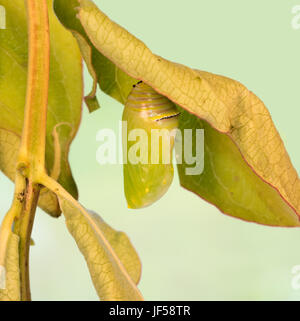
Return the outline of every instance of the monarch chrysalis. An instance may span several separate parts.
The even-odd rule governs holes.
[[[124,185],[127,202],[130,208],[139,208],[148,206],[163,196],[168,189],[173,179],[173,168],[171,156],[174,143],[174,137],[171,132],[178,127],[178,119],[179,113],[176,107],[172,102],[143,82],[138,82],[133,88],[128,97],[123,114],[123,122],[127,120],[127,136],[123,135],[124,161]],[[169,162],[165,161],[163,155],[167,154]],[[132,156],[136,156],[138,161],[132,161]]]

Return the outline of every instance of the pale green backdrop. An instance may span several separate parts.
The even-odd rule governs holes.
[[[118,165],[100,166],[96,161],[96,151],[99,144],[96,140],[96,132],[102,128],[117,129],[123,106],[100,92],[98,95],[102,108],[91,115],[84,106],[82,124],[76,140],[72,145],[70,159],[74,175],[80,190],[80,201],[87,207],[96,211],[114,227],[127,232],[139,253],[143,264],[143,272],[140,288],[146,300],[300,300],[300,291],[291,287],[293,266],[300,265],[300,229],[271,228],[243,222],[226,216],[196,196],[179,187],[177,175],[167,195],[150,208],[137,211],[127,209],[123,192],[122,167]],[[196,68],[228,76],[242,82],[265,102],[282,137],[295,167],[300,171],[299,133],[300,103],[299,77],[300,73],[300,31],[292,28],[291,21],[293,16],[291,11],[300,1],[272,0],[185,0],[97,0],[97,5],[114,20],[141,39],[156,53],[168,59]],[[31,250],[31,269],[33,300],[96,300],[97,296],[92,286],[85,263],[64,225],[64,219],[54,220],[39,210],[36,219],[33,235],[36,244]],[[1,219],[10,205],[13,191],[13,184],[1,174],[0,189]],[[90,89],[91,81],[86,72],[86,89]]]

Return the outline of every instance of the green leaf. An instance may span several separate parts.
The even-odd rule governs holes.
[[[0,266],[0,301],[20,301],[21,297],[20,292],[20,283],[19,260],[19,238],[15,233],[11,233],[9,239],[5,261],[5,266]]]
[[[80,122],[83,86],[82,79],[81,55],[78,46],[71,33],[66,30],[57,19],[52,10],[52,0],[48,0],[49,8],[50,34],[51,42],[50,75],[46,146],[46,166],[49,173],[75,197],[77,197],[77,189],[73,179],[68,161],[68,155],[69,147],[77,131]],[[6,29],[0,31],[0,126],[1,130],[0,149],[1,153],[0,168],[10,179],[14,180],[15,174],[16,157],[23,125],[26,89],[28,50],[26,12],[23,0],[0,0],[0,5],[5,6],[7,24]],[[53,216],[58,216],[60,211],[56,195],[44,189],[41,194],[39,205]],[[13,159],[3,155],[7,153],[13,155]]]
[[[244,86],[238,82],[228,78],[201,71],[191,69],[185,66],[168,61],[154,54],[139,40],[111,20],[104,14],[89,0],[79,0],[80,5],[78,17],[87,35],[97,50],[132,78],[142,80],[157,91],[187,111],[210,125],[209,131],[214,133],[218,142],[213,146],[208,146],[210,151],[220,146],[222,138],[231,140],[230,150],[233,155],[225,160],[230,163],[227,167],[233,167],[242,175],[247,173],[240,168],[241,162],[235,159],[237,153],[241,153],[241,158],[249,169],[260,183],[258,188],[247,175],[238,178],[247,186],[257,189],[254,195],[261,195],[259,190],[263,190],[268,199],[261,197],[251,201],[258,204],[249,213],[238,211],[236,206],[228,206],[224,204],[224,196],[212,194],[210,200],[228,214],[248,220],[270,225],[297,226],[300,212],[300,182],[296,171],[292,165],[283,143],[273,123],[269,113],[262,101]],[[190,189],[204,198],[208,199],[207,195],[212,193],[211,188],[198,183],[202,179],[201,175],[192,179],[186,178],[181,175],[182,184],[186,186],[188,180]],[[276,203],[283,212],[278,219],[274,208],[269,208],[272,202]],[[261,200],[265,202],[264,207],[269,209],[269,214],[263,215],[262,211]],[[239,204],[243,204],[243,194],[237,193]],[[229,191],[233,186],[229,185],[224,188]],[[227,177],[227,172],[218,175]],[[232,184],[227,179],[225,184]],[[260,213],[253,212],[260,208]],[[103,67],[102,72],[107,73]]]
[[[129,301],[144,300],[136,286],[140,278],[141,266],[139,259],[130,241],[125,233],[115,231],[108,225],[95,213],[86,211],[83,207],[78,204],[64,198],[60,197],[60,203],[66,222],[68,229],[75,240],[87,263],[96,290],[101,300],[110,301]]]
[[[178,165],[178,169],[181,185],[185,188],[197,194],[202,198],[218,207],[223,212],[245,220],[265,224],[269,224],[277,226],[300,226],[298,217],[294,211],[282,199],[276,190],[259,178],[246,163],[233,141],[227,136],[213,129],[208,123],[183,110],[179,122],[179,127],[183,133],[184,128],[189,128],[193,129],[192,140],[196,142],[196,129],[204,129],[205,136],[204,145],[204,171],[199,175],[187,175],[186,170],[196,166],[187,164],[184,160],[184,156],[182,155],[183,163]],[[192,155],[196,155],[195,147]]]
[[[124,104],[130,91],[137,80],[129,76],[98,51],[93,45],[89,39],[76,15],[77,13],[76,9],[79,5],[78,0],[54,0],[54,10],[57,16],[65,27],[72,31],[73,34],[78,41],[84,58],[90,73],[94,80],[94,88],[97,81],[102,91],[103,91],[120,102]],[[96,90],[93,88],[92,93]],[[93,97],[93,94],[88,95]]]

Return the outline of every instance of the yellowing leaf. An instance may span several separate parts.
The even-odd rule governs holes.
[[[112,247],[116,253],[118,257],[124,266],[127,272],[133,280],[135,284],[138,284],[141,276],[141,272],[142,268],[140,260],[134,248],[126,234],[124,232],[120,232],[115,230],[106,223],[104,221],[99,215],[91,211],[87,211],[98,226],[102,232],[104,236]]]
[[[46,152],[46,167],[50,174],[57,159],[60,163],[60,171],[57,177],[58,182],[64,186],[73,196],[77,198],[77,189],[73,179],[68,161],[68,155],[69,147],[77,131],[81,118],[82,90],[82,77],[81,54],[75,39],[59,22],[53,12],[52,5],[52,0],[48,0],[51,45],[49,93],[47,123]],[[23,0],[0,0],[0,4],[6,8],[6,29],[0,31],[0,53],[1,57],[0,64],[0,128],[13,133],[17,137],[21,136],[23,124],[26,89],[27,71],[28,49],[26,12]],[[60,214],[57,198],[53,193],[43,191],[39,205],[54,217]],[[0,164],[1,168],[9,178],[14,179],[15,158],[5,157],[5,163]],[[56,153],[52,135],[55,125],[68,122],[69,126],[63,126],[59,127],[60,155]],[[19,146],[19,141],[16,137],[12,146],[14,156]],[[7,148],[0,143],[0,150]]]
[[[96,95],[97,89],[97,83],[98,79],[96,71],[94,69],[92,62],[92,49],[89,45],[88,43],[83,36],[79,33],[75,31],[72,31],[73,36],[75,37],[77,41],[81,51],[81,53],[89,71],[93,78],[93,87],[90,93],[85,97],[85,101],[90,112],[92,112],[100,108]]]
[[[190,113],[207,122],[210,126],[208,131],[216,131],[215,135],[218,141],[216,145],[220,145],[220,141],[224,136],[231,140],[230,148],[234,156],[226,160],[233,163],[226,166],[240,166],[241,161],[234,162],[236,152],[240,153],[247,166],[251,169],[263,185],[258,186],[248,181],[247,177],[239,177],[245,184],[244,190],[251,187],[258,188],[256,195],[261,195],[259,189],[263,189],[263,196],[269,195],[265,205],[270,212],[264,216],[258,215],[258,212],[249,214],[236,213],[236,207],[222,205],[223,200],[216,200],[217,195],[211,196],[210,200],[228,214],[264,224],[290,226],[298,226],[300,210],[300,182],[296,171],[292,165],[283,143],[272,121],[269,113],[261,100],[240,83],[231,79],[206,72],[194,70],[182,65],[168,61],[154,54],[139,40],[111,20],[104,14],[89,0],[80,0],[79,18],[89,39],[101,54],[113,62],[117,68],[124,71],[133,78],[142,80],[157,91]],[[208,186],[199,184],[202,179],[201,174],[192,178],[193,184],[181,175],[182,184],[201,196],[207,199],[206,195],[211,192]],[[278,212],[270,206],[275,198],[279,206],[281,215],[278,219]],[[264,207],[259,204],[260,200],[253,199],[252,202],[257,202],[262,214]],[[217,146],[209,146],[209,150],[214,150]],[[271,187],[273,193],[268,193]],[[245,174],[242,170],[239,174]]]
[[[60,204],[66,220],[67,227],[75,240],[87,263],[96,290],[101,300],[109,301],[122,300],[134,301],[143,299],[135,284],[140,280],[141,267],[139,259],[127,236],[123,233],[115,231],[102,220],[97,214],[88,212],[77,203],[75,204],[68,200],[60,197]]]
[[[120,102],[124,104],[132,87],[137,81],[137,80],[129,76],[115,65],[93,46],[85,32],[80,22],[76,17],[76,9],[79,5],[78,0],[54,0],[54,10],[56,14],[65,27],[72,31],[80,46],[82,54],[84,58],[90,73],[94,80],[94,87],[97,80],[102,91],[103,91]],[[95,93],[95,88],[93,88],[91,94],[87,98],[92,97]],[[92,107],[89,107],[90,111],[95,109],[92,104]],[[90,101],[88,98],[87,105]]]
[[[0,301],[20,301],[21,298],[20,293],[20,284],[19,261],[19,238],[15,233],[11,233],[8,245],[5,262],[5,266],[0,266]]]
[[[0,170],[4,172],[11,180],[15,180],[15,172],[18,153],[18,151],[20,143],[20,137],[14,133],[10,131],[3,129],[0,128],[0,147],[1,145],[0,154]]]

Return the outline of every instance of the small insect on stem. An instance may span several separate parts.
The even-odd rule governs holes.
[[[23,191],[19,193],[18,192],[17,199],[20,203],[23,203],[25,198],[25,192]]]

